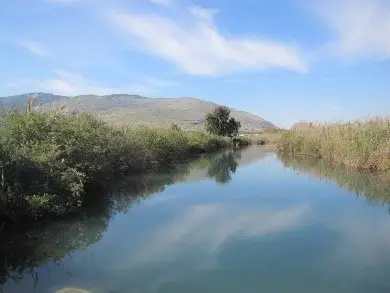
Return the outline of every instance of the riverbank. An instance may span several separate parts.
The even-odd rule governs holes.
[[[331,162],[348,168],[381,172],[390,170],[390,119],[386,118],[376,118],[371,120],[346,123],[301,123],[297,124],[290,130],[283,133],[278,143],[278,150],[279,152],[302,156],[311,156],[326,159]]]
[[[93,115],[85,113],[65,115],[54,112],[29,112],[8,112],[1,118],[0,131],[0,218],[32,217],[37,218],[48,215],[61,215],[80,210],[85,202],[92,199],[93,194],[87,192],[91,187],[95,190],[109,185],[115,178],[145,173],[169,167],[192,156],[222,149],[231,145],[230,140],[199,132],[185,132],[176,127],[165,129],[154,129],[146,127],[114,127],[100,120]]]

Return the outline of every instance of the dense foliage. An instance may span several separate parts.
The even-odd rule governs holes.
[[[86,192],[91,187],[104,186],[113,179],[119,176],[137,174],[169,166],[193,154],[213,151],[226,147],[229,142],[215,136],[202,133],[185,133],[178,128],[164,129],[151,129],[146,127],[128,128],[121,128],[110,126],[90,114],[82,113],[71,115],[63,115],[53,112],[48,113],[27,111],[29,112],[8,112],[0,119],[0,217],[32,216],[37,217],[49,214],[65,214],[79,209],[87,199]]]
[[[231,112],[229,108],[225,106],[219,106],[212,111],[212,112],[207,114],[205,118],[206,122],[206,130],[210,133],[215,135],[222,136],[232,137],[237,135],[239,130],[241,126],[240,122],[235,120],[234,118],[230,117],[230,112]]]

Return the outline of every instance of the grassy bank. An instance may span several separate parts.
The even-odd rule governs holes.
[[[390,119],[382,118],[378,118],[370,120],[346,123],[300,123],[294,126],[290,131],[284,132],[278,144],[279,151],[296,155],[308,155],[326,159],[337,164],[350,168],[375,171],[385,171],[390,170]]]
[[[49,113],[33,112],[8,112],[0,119],[0,217],[16,218],[22,216],[38,217],[50,214],[64,214],[79,210],[87,200],[93,200],[94,193],[86,192],[91,188],[104,187],[115,178],[152,171],[169,166],[196,154],[214,151],[227,147],[230,141],[200,132],[185,132],[175,127],[157,130],[145,127],[129,128],[120,128],[111,126],[90,114],[84,113],[72,115],[64,115],[53,112]]]

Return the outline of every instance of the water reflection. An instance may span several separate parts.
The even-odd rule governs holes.
[[[25,277],[26,273],[30,275],[34,283],[39,282],[39,275],[35,268],[50,262],[60,264],[61,260],[70,256],[73,252],[86,250],[91,245],[101,240],[110,220],[115,214],[128,210],[132,204],[153,194],[161,192],[169,185],[183,181],[199,170],[205,170],[200,177],[214,179],[217,183],[226,184],[232,180],[231,176],[236,170],[240,164],[241,150],[233,150],[213,155],[206,155],[190,163],[179,166],[160,174],[152,174],[145,176],[133,177],[118,184],[108,193],[103,196],[97,195],[95,201],[86,212],[76,218],[63,219],[55,221],[49,220],[45,222],[25,224],[21,225],[6,226],[0,234],[0,285],[10,280],[17,281]],[[254,160],[256,156],[249,158],[249,161]],[[264,158],[257,153],[258,159]]]
[[[193,262],[193,266],[200,267],[209,266],[216,262],[211,259],[217,256],[216,252],[221,249],[228,243],[237,239],[251,239],[283,232],[300,226],[310,211],[310,205],[303,203],[281,208],[266,206],[259,208],[249,208],[245,206],[213,203],[186,207],[177,213],[174,220],[159,223],[158,227],[140,233],[140,242],[144,245],[135,245],[133,253],[126,256],[126,251],[131,246],[131,239],[124,237],[122,245],[118,246],[118,251],[105,261],[110,270],[127,270],[152,263],[169,263],[173,260],[184,259],[193,255],[197,255],[197,259]]]
[[[378,174],[345,169],[345,168],[333,165],[327,161],[313,158],[299,158],[283,154],[278,154],[278,158],[282,161],[285,167],[292,168],[299,173],[309,174],[314,177],[336,183],[340,187],[354,193],[358,196],[365,196],[368,202],[386,203],[390,204],[390,173],[384,174]]]
[[[29,273],[35,282],[38,282],[39,276],[35,268],[49,262],[59,263],[63,259],[69,256],[70,252],[86,250],[92,244],[100,240],[103,233],[108,227],[109,217],[107,213],[102,213],[98,216],[91,216],[87,217],[83,216],[76,220],[72,219],[63,220],[52,223],[36,223],[21,227],[17,227],[17,231],[8,229],[5,229],[0,236],[0,284],[10,280],[17,281],[23,278],[24,273]]]
[[[223,184],[227,184],[232,180],[232,176],[236,171],[238,164],[237,159],[241,158],[240,157],[240,151],[236,151],[225,153],[218,157],[213,158],[210,163],[210,166],[207,173],[210,178],[214,178],[217,183]]]
[[[273,155],[264,160],[269,155],[254,147],[240,152],[231,151],[204,157],[164,173],[133,178],[118,185],[93,205],[81,217],[21,228],[20,232],[5,230],[0,235],[2,287],[5,293],[53,292],[66,287],[76,287],[95,293],[141,292],[146,293],[247,292],[286,292],[381,293],[389,292],[390,284],[387,273],[390,269],[390,219],[382,205],[367,204],[364,200],[356,199],[343,189],[298,175],[293,170],[335,182],[359,194],[371,194],[368,198],[383,201],[386,188],[379,189],[374,177],[364,178],[362,174],[340,170],[341,175],[324,162],[302,161],[280,157],[287,169]],[[363,179],[365,184],[357,189]]]

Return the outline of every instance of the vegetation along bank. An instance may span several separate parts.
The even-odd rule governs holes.
[[[278,142],[278,151],[300,156],[302,155],[313,156],[326,159],[336,164],[342,165],[348,168],[383,172],[384,171],[390,171],[390,118],[376,118],[370,120],[345,123],[300,123],[295,125],[291,130],[283,132]]]
[[[196,154],[214,151],[228,147],[231,143],[230,139],[203,132],[186,132],[175,126],[168,129],[154,129],[142,126],[134,128],[112,126],[87,113],[78,113],[71,115],[64,115],[57,112],[48,112],[32,111],[30,107],[25,111],[10,111],[4,114],[0,121],[0,218],[39,217],[46,215],[60,215],[78,211],[89,200],[93,200],[94,192],[86,192],[92,187],[104,187],[120,176],[129,176],[165,168],[182,161]],[[237,130],[238,124],[223,124],[228,128],[224,134]]]

